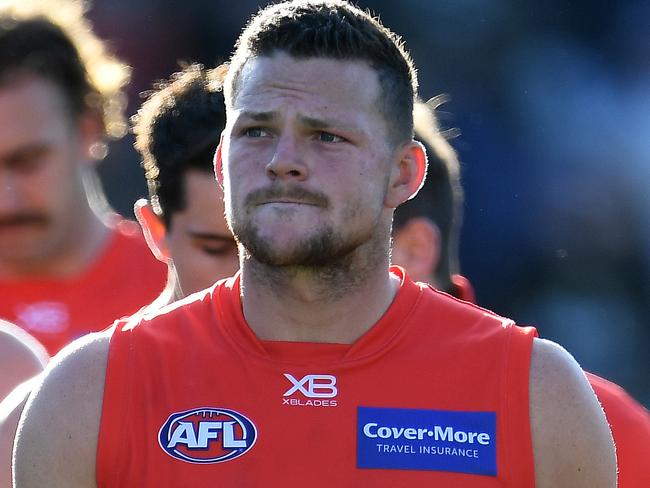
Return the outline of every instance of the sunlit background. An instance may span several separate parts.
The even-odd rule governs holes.
[[[474,283],[480,304],[525,324],[536,324],[542,335],[562,342],[586,368],[617,382],[650,407],[650,77],[650,3],[645,1],[561,0],[377,0],[358,3],[379,13],[384,23],[404,37],[419,69],[422,98],[444,93],[451,97],[440,115],[443,128],[459,128],[461,135],[452,142],[461,156],[466,199],[461,255],[463,272]],[[150,89],[154,80],[167,77],[178,68],[178,61],[196,61],[212,66],[227,59],[240,29],[261,4],[250,0],[96,0],[90,15],[99,34],[110,39],[114,50],[134,67],[128,114],[137,111],[140,92]],[[108,196],[118,210],[130,216],[133,201],[146,191],[130,136],[113,147],[101,170]]]

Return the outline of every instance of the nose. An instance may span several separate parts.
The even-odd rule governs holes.
[[[280,179],[281,180],[294,180],[303,181],[308,177],[308,172],[299,143],[293,135],[284,135],[279,138],[274,152],[273,157],[266,167],[267,176],[272,180]]]

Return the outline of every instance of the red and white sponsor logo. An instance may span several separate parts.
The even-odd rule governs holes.
[[[51,302],[45,301],[34,303],[20,307],[17,313],[17,322],[27,330],[36,333],[55,334],[63,332],[69,328],[69,314],[67,306],[63,303],[59,302]]]

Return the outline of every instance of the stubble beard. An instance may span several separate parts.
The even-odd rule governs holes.
[[[296,185],[276,185],[249,193],[242,207],[238,212],[231,206],[226,216],[230,229],[239,245],[244,259],[253,259],[262,264],[271,267],[289,267],[322,268],[334,265],[351,253],[371,235],[372,231],[367,229],[366,235],[359,233],[347,235],[343,232],[338,232],[332,226],[325,224],[314,230],[311,235],[299,239],[289,245],[281,246],[269,239],[262,236],[260,226],[255,220],[254,213],[257,205],[274,199],[291,198],[326,210],[330,205],[329,199],[324,193],[312,189],[308,190]],[[353,220],[358,212],[357,208],[351,207],[346,210],[346,219]]]
[[[361,227],[342,224],[340,230],[324,223],[307,236],[302,236],[290,245],[281,245],[263,236],[261,227],[253,218],[253,207],[256,202],[254,193],[239,210],[226,204],[226,221],[238,244],[242,270],[245,265],[249,276],[270,287],[271,292],[281,289],[282,285],[299,276],[311,279],[314,287],[324,300],[334,300],[343,296],[365,279],[368,274],[376,271],[377,266],[387,262],[389,240],[381,238],[381,212],[378,208],[375,217]],[[327,198],[312,191],[308,193],[289,192],[287,194],[313,202],[322,207],[330,206]],[[344,213],[343,222],[358,222],[360,207],[350,204]],[[260,198],[267,197],[272,193],[259,192]]]
[[[291,267],[312,268],[328,268],[342,263],[365,239],[361,238],[345,238],[329,227],[320,229],[312,235],[288,247],[279,247],[261,236],[259,228],[248,221],[240,227],[234,226],[233,232],[244,251],[243,255],[244,259],[253,259],[258,262],[269,267],[287,268]]]
[[[335,301],[344,297],[357,288],[367,275],[375,269],[383,254],[388,253],[371,231],[347,238],[337,234],[331,229],[322,229],[317,233],[289,249],[276,249],[260,236],[258,229],[254,227],[243,227],[237,230],[236,238],[239,243],[242,264],[247,263],[251,274],[256,281],[266,284],[272,292],[280,292],[293,278],[311,276],[314,291],[322,301]]]

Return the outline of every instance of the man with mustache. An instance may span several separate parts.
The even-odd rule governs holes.
[[[209,286],[219,279],[232,275],[238,268],[237,248],[223,216],[223,194],[215,183],[213,156],[226,121],[222,90],[223,68],[208,70],[197,64],[192,64],[163,82],[159,82],[133,118],[133,130],[136,136],[135,145],[141,156],[150,191],[150,199],[136,202],[135,211],[151,250],[157,258],[168,266],[168,282],[162,294],[142,310],[153,310]],[[0,400],[15,385],[29,378],[43,367],[27,348],[29,336],[21,329],[0,323],[0,390]],[[11,453],[14,437],[21,411],[33,385],[34,380],[22,384],[0,403],[0,488],[11,487]],[[2,380],[12,381],[4,390]]]
[[[108,139],[122,136],[125,131],[123,88],[128,79],[129,67],[108,53],[105,44],[95,36],[84,16],[84,4],[77,0],[12,0],[3,3],[0,9],[0,296],[0,317],[21,326],[40,341],[52,356],[72,340],[88,332],[99,330],[115,319],[136,310],[153,299],[164,286],[165,268],[151,256],[136,224],[125,220],[107,208],[95,172],[95,164],[105,156]]]
[[[116,325],[112,331],[83,340],[56,361],[27,409],[15,452],[16,487],[271,486],[301,486],[614,487],[616,482],[614,447],[603,413],[576,362],[560,346],[535,338],[535,331],[411,281],[402,269],[388,266],[393,210],[417,192],[427,171],[424,148],[413,140],[412,110],[417,88],[415,70],[399,39],[370,15],[342,1],[294,2],[275,4],[257,13],[239,38],[225,84],[227,123],[216,156],[217,175],[223,180],[227,221],[239,245],[241,273],[163,309]],[[43,421],[45,414],[58,416],[55,426]]]

